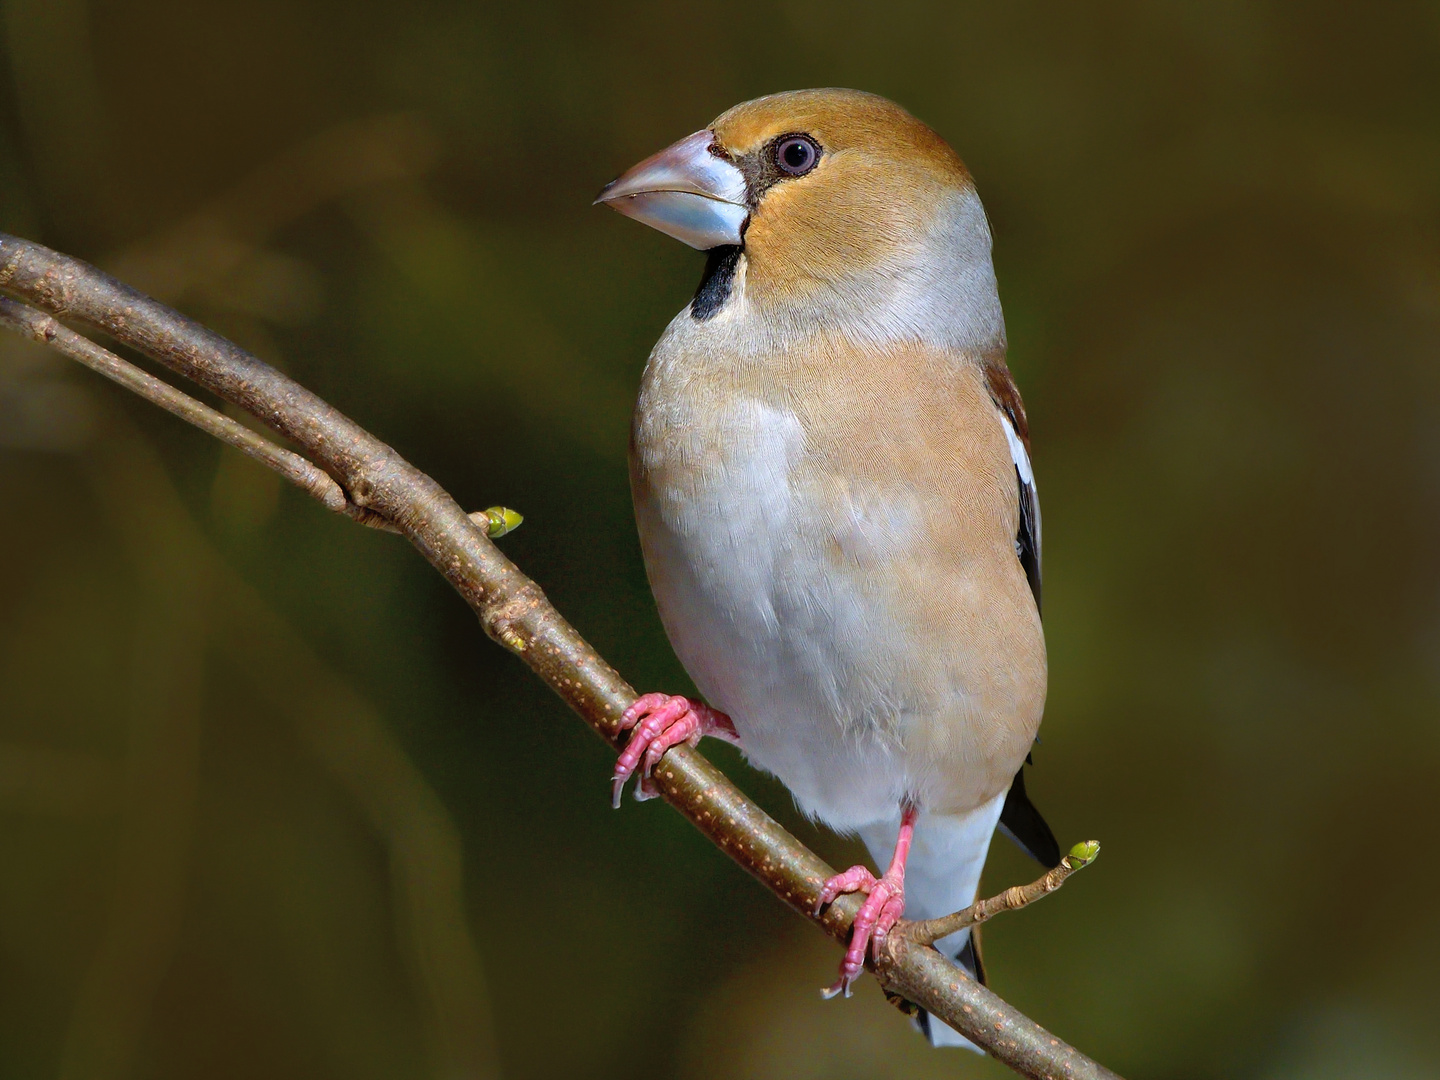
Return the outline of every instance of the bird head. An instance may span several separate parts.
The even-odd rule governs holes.
[[[854,90],[822,89],[775,94],[735,106],[712,123],[639,164],[605,187],[596,200],[701,250],[738,249],[737,289],[747,304],[790,323],[836,325],[866,338],[918,337],[971,347],[1004,339],[990,256],[990,232],[970,175],[960,158],[938,134],[899,106],[879,96]]]

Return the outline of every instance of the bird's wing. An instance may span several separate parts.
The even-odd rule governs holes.
[[[986,376],[992,399],[999,411],[1017,476],[1019,509],[1019,523],[1015,542],[1017,554],[1027,577],[1039,612],[1041,605],[1041,516],[1033,469],[1030,459],[1028,423],[1021,398],[1003,358],[997,357],[986,362]],[[1015,776],[1000,815],[999,829],[1029,855],[1048,868],[1058,865],[1060,858],[1058,843],[1044,818],[1028,799],[1025,789],[1022,766]]]
[[[1037,488],[1029,453],[1029,429],[1023,402],[1002,356],[986,359],[985,372],[991,397],[999,411],[1017,476],[1019,509],[1019,525],[1015,542],[1016,550],[1035,599],[1037,611],[1041,608],[1042,586],[1041,563],[1041,519]]]

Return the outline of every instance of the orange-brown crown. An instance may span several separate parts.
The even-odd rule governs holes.
[[[936,132],[894,102],[873,93],[841,88],[825,88],[778,93],[736,105],[717,118],[711,126],[722,146],[737,158],[754,152],[776,137],[788,133],[806,133],[815,137],[828,153],[871,157],[931,172],[937,181],[962,186],[970,182],[970,175],[958,155]]]
[[[751,178],[753,207],[744,240],[748,294],[755,302],[794,302],[867,271],[887,273],[915,251],[959,194],[974,191],[970,175],[958,156],[940,136],[901,107],[877,95],[846,89],[820,89],[781,93],[740,104],[721,115],[712,126],[719,147]],[[771,160],[788,135],[807,135],[821,148],[818,164],[804,176],[781,176]],[[769,166],[768,177],[758,188],[754,182]]]

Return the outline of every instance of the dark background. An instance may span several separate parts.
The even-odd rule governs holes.
[[[628,409],[648,348],[699,278],[700,255],[589,203],[604,181],[741,100],[779,89],[846,84],[892,96],[938,129],[970,164],[992,219],[1014,369],[1029,406],[1044,510],[1051,696],[1030,789],[1065,844],[1097,837],[1105,854],[1058,896],[986,929],[994,988],[1061,1035],[1131,1077],[1434,1077],[1440,1012],[1436,781],[1440,764],[1440,10],[1434,3],[564,4],[275,0],[0,0],[0,227],[93,261],[210,324],[313,387],[437,478],[471,509],[506,503],[527,520],[502,546],[637,687],[686,689],[652,609],[631,521],[624,463]],[[608,751],[518,664],[487,641],[467,608],[404,542],[331,516],[254,465],[54,355],[6,337],[0,361],[0,1077],[921,1077],[1003,1075],[992,1061],[926,1048],[866,979],[852,1001],[819,1002],[839,954],[659,804],[608,809]],[[747,789],[834,862],[859,851],[798,821],[784,792],[722,747],[712,753]],[[987,886],[1029,879],[1035,868],[998,840]]]

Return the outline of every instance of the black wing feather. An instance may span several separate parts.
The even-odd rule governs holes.
[[[1024,480],[1017,465],[1016,475],[1019,492],[1019,524],[1016,540],[1017,553],[1033,594],[1038,611],[1042,611],[1042,589],[1038,502],[1034,486]]]
[[[1041,540],[1038,496],[1033,481],[1026,481],[1025,472],[1033,473],[1028,453],[1028,425],[1018,393],[1003,360],[987,366],[987,376],[994,402],[1020,444],[1011,450],[1017,458],[1022,451],[1025,456],[1025,471],[1018,460],[1015,465],[1019,511],[1019,522],[1015,542],[1016,552],[1032,592],[1039,613],[1042,609]],[[1047,868],[1058,866],[1061,857],[1058,844],[1051,829],[1026,795],[1022,765],[1015,776],[1002,809],[998,829],[1029,855]]]

